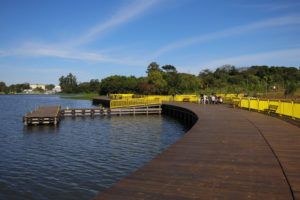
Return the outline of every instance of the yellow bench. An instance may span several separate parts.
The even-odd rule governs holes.
[[[277,110],[278,106],[276,105],[269,105],[268,109],[265,109],[265,110],[270,116],[270,113],[275,113]]]
[[[183,102],[190,102],[190,98],[183,98]]]
[[[240,101],[233,101],[232,104],[233,108],[237,107],[238,105],[239,107]]]

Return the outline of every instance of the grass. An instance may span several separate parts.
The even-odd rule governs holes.
[[[97,93],[84,93],[74,94],[70,94],[60,93],[60,95],[73,95],[75,96],[60,97],[60,98],[64,99],[68,99],[83,100],[88,100],[92,101],[93,96],[94,97],[98,97],[100,95]]]

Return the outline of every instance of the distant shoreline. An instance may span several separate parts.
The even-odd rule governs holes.
[[[66,99],[83,100],[88,100],[92,101],[92,98],[98,96],[100,95],[96,93],[82,93],[76,94],[60,93],[47,94],[41,93],[10,93],[11,94],[0,93],[0,95],[59,95],[61,99]]]

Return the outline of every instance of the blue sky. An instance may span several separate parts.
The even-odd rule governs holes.
[[[58,84],[58,78],[71,72],[82,82],[95,78],[101,79],[111,75],[127,75],[144,76],[149,62],[156,61],[159,65],[172,64],[181,72],[197,74],[202,70],[208,68],[212,70],[226,64],[230,64],[240,67],[255,65],[293,66],[300,67],[300,0],[253,0],[249,1],[237,0],[117,0],[87,0],[83,1],[75,0],[0,0],[0,80],[10,84],[27,82],[31,83]]]

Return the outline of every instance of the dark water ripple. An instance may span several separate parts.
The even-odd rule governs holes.
[[[28,95],[24,96],[16,95],[0,95],[0,199],[88,199],[109,187],[130,173],[142,166],[177,140],[184,134],[185,130],[177,121],[163,116],[126,116],[71,118],[62,119],[60,126],[56,128],[52,126],[32,127],[24,128],[21,117],[41,105],[59,105],[72,108],[88,108],[93,107],[89,101],[73,100],[62,100],[58,96],[36,95]]]

